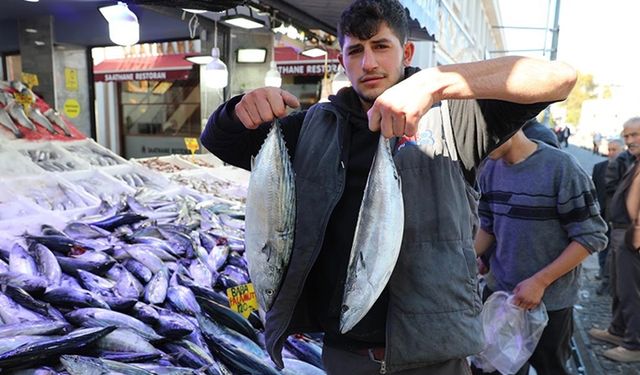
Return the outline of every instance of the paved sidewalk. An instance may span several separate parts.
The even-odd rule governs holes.
[[[598,296],[595,292],[601,281],[595,279],[598,269],[596,256],[592,254],[583,265],[582,284],[579,304],[575,306],[574,314],[576,326],[575,339],[585,367],[585,375],[640,375],[640,363],[625,364],[612,361],[601,355],[604,350],[614,347],[613,345],[590,338],[586,332],[592,327],[607,328],[611,318],[611,299],[610,295]]]

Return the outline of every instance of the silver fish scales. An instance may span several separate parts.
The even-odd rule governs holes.
[[[279,122],[275,120],[270,131],[253,163],[247,197],[245,231],[245,245],[249,271],[259,304],[263,310],[268,311],[272,305],[289,262],[293,244],[296,210],[294,173],[280,127]]]
[[[367,313],[381,294],[391,276],[399,255],[404,227],[404,208],[400,176],[395,167],[388,140],[381,136],[369,175],[360,209],[348,267],[340,319],[340,329],[343,334],[350,331]]]

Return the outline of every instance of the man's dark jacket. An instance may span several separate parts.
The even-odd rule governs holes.
[[[395,153],[394,160],[402,181],[405,216],[405,224],[400,255],[388,285],[389,299],[386,328],[385,361],[388,372],[420,367],[456,358],[463,358],[482,350],[482,337],[479,316],[481,305],[476,286],[476,266],[472,235],[472,212],[463,173],[470,177],[475,167],[490,150],[508,138],[547,104],[523,105],[499,101],[451,101],[451,116],[446,102],[429,110],[421,120],[418,132],[422,137],[414,142],[398,142],[402,147]],[[296,176],[296,194],[297,210],[294,247],[289,266],[273,307],[266,315],[265,333],[268,351],[275,363],[282,366],[281,350],[288,334],[299,332],[317,332],[319,328],[315,311],[311,309],[313,297],[304,285],[322,246],[326,226],[334,208],[342,194],[345,180],[344,157],[350,151],[344,135],[349,128],[352,111],[345,111],[334,102],[354,93],[351,87],[343,90],[328,103],[318,103],[305,112],[295,113],[281,120],[282,129],[291,155]],[[201,138],[203,145],[227,163],[248,169],[251,157],[258,152],[269,128],[268,123],[253,131],[247,130],[232,115],[235,106],[241,98],[235,97],[220,107],[211,117]]]

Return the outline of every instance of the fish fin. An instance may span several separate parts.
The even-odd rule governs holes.
[[[363,270],[364,268],[365,270],[365,262],[364,253],[362,252],[359,253],[360,262],[359,262]]]
[[[267,261],[269,261],[271,257],[272,251],[272,245],[271,247],[267,241],[267,243],[266,242],[261,250],[261,251],[267,255]]]

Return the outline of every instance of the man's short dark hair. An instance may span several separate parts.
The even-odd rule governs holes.
[[[355,0],[350,6],[343,11],[338,26],[338,39],[341,47],[343,46],[345,36],[350,36],[355,37],[361,40],[368,40],[376,34],[382,22],[386,23],[388,26],[398,38],[403,45],[406,42],[408,30],[408,22],[406,12],[403,6],[396,0]]]

